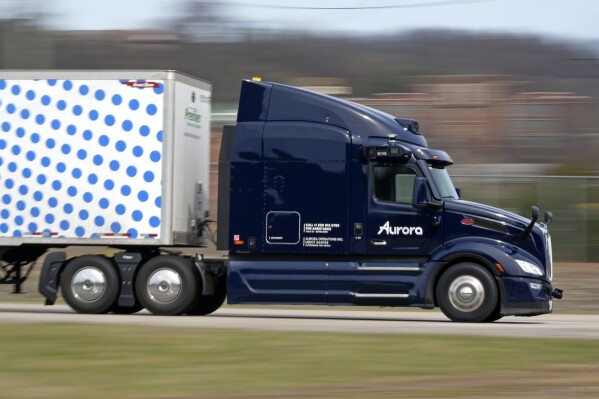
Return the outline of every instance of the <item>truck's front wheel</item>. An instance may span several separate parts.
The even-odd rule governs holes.
[[[453,321],[462,322],[483,322],[488,320],[492,321],[497,311],[499,298],[497,286],[491,273],[482,267],[472,263],[461,263],[451,267],[441,276],[437,285],[436,294],[438,304],[444,314]]]
[[[151,312],[158,315],[176,315],[184,313],[193,305],[197,296],[199,283],[194,272],[192,263],[187,259],[175,256],[157,256],[143,265],[136,279],[135,289],[137,298],[142,305]]]
[[[66,266],[64,271],[61,276],[61,291],[64,298],[68,305],[79,313],[85,313],[98,314],[108,312],[115,304],[119,294],[119,278],[115,267],[109,260],[101,256],[85,255],[72,259]]]

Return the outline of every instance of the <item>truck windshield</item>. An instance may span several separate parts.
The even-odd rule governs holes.
[[[442,199],[451,199],[456,200],[460,198],[457,193],[449,175],[446,169],[442,167],[441,168],[428,165],[430,172],[435,184],[439,191],[441,195]]]

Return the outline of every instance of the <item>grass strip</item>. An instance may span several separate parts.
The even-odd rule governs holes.
[[[166,398],[230,396],[234,397],[251,392],[296,392],[316,390],[321,387],[379,384],[384,381],[438,376],[443,377],[472,375],[475,379],[501,372],[538,371],[552,364],[596,366],[599,362],[599,344],[593,340],[574,340],[438,336],[268,332],[127,326],[51,324],[1,324],[0,329],[0,397],[13,398]],[[311,397],[337,397],[328,394],[321,396],[312,392]]]

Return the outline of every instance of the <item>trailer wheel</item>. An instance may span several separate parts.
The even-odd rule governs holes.
[[[440,278],[436,290],[437,301],[443,313],[454,322],[476,322],[493,321],[498,308],[499,295],[497,286],[491,273],[482,267],[472,263],[463,263],[450,267]]]
[[[199,282],[193,270],[193,266],[189,260],[175,256],[159,256],[151,259],[143,265],[136,279],[135,289],[137,298],[143,307],[158,315],[178,315],[186,312],[193,304],[197,296]]]
[[[225,300],[226,296],[226,282],[224,278],[223,280],[216,283],[215,290],[214,294],[210,295],[200,295],[199,302],[188,311],[187,314],[192,315],[207,315],[217,310],[221,307]]]
[[[66,265],[61,277],[60,283],[62,295],[69,306],[80,313],[96,314],[105,313],[111,310],[115,303],[118,297],[120,287],[118,274],[113,264],[107,259],[101,256],[85,255],[73,259]]]

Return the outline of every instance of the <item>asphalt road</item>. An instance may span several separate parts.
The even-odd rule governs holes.
[[[599,339],[599,315],[560,315],[552,314],[529,318],[515,317],[506,317],[494,323],[486,324],[473,324],[453,323],[438,311],[383,311],[360,310],[353,311],[325,308],[318,310],[275,309],[266,307],[255,308],[237,307],[225,307],[208,316],[154,316],[144,311],[133,315],[86,315],[74,313],[67,305],[46,306],[34,304],[0,303],[0,327],[5,322],[26,323],[87,323],[202,328],[241,329],[280,331],[298,331],[341,332],[345,333],[426,334],[525,337],[540,337],[586,339]]]

